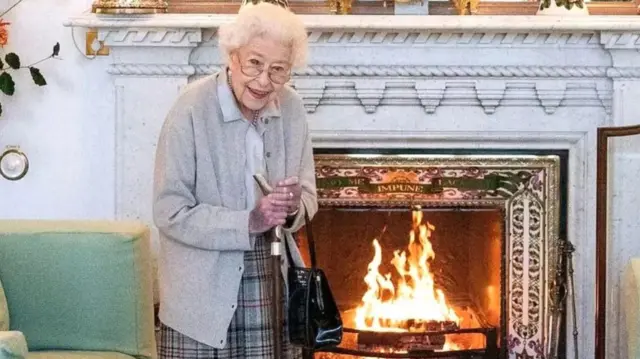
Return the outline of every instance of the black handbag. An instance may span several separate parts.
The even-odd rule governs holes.
[[[294,267],[288,241],[285,240],[286,250],[290,265],[288,272],[288,331],[291,344],[310,350],[315,350],[340,345],[343,335],[343,325],[340,313],[332,293],[327,279],[323,271],[317,267],[315,248],[309,217],[305,209],[305,226],[309,247],[311,264],[310,268],[302,267]]]

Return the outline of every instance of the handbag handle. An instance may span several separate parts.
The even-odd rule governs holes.
[[[316,258],[315,243],[311,227],[311,223],[305,203],[301,201],[304,212],[305,222],[305,228],[309,250],[310,257],[311,263],[311,268],[316,268],[317,263]],[[293,261],[290,250],[289,245],[287,239],[284,240],[289,263],[293,263]]]

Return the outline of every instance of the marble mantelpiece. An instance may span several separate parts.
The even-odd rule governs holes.
[[[372,30],[442,30],[475,31],[488,30],[533,31],[640,31],[640,18],[631,16],[593,16],[585,17],[569,16],[565,17],[555,16],[431,16],[405,15],[401,16],[393,15],[349,15],[345,16],[325,15],[299,15],[309,29],[349,29]],[[136,17],[87,14],[71,18],[68,22],[69,26],[100,28],[165,28],[198,29],[216,28],[221,24],[232,21],[234,15],[222,14],[177,14],[143,15]]]
[[[315,148],[435,148],[530,149],[565,149],[569,151],[568,237],[576,247],[575,261],[579,332],[579,359],[594,357],[595,260],[595,150],[597,126],[637,124],[640,107],[640,17],[629,16],[552,17],[542,16],[360,16],[302,15],[309,32],[310,66],[295,73],[292,83],[303,98],[308,114]],[[114,78],[117,175],[116,198],[116,218],[133,218],[151,222],[151,188],[155,143],[164,117],[181,88],[195,78],[215,72],[222,66],[217,49],[216,27],[233,19],[230,15],[202,14],[168,14],[133,17],[115,17],[86,14],[69,19],[67,26],[98,29],[99,38],[110,47],[113,62],[108,71]],[[631,235],[640,228],[615,229],[608,256],[609,278],[607,358],[622,358],[627,349],[617,338],[623,336],[619,315],[619,273],[630,257],[640,255],[640,244]],[[619,154],[628,166],[640,166],[634,149]],[[638,195],[618,203],[616,213],[630,213],[628,207]],[[627,187],[640,188],[639,179],[629,178],[622,181]],[[574,353],[570,328],[567,353]]]

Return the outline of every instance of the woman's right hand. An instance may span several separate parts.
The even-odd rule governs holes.
[[[272,198],[273,194],[270,194],[261,198],[256,207],[250,212],[249,221],[249,233],[255,234],[256,233],[263,233],[278,225],[282,225],[286,223],[287,213],[287,208],[285,207],[275,205]]]

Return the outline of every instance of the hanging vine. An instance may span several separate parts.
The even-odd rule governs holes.
[[[15,93],[16,85],[12,73],[21,70],[28,70],[34,84],[40,86],[45,86],[47,83],[45,78],[37,66],[45,61],[59,56],[60,48],[59,42],[53,46],[51,54],[37,61],[24,66],[18,54],[11,52],[4,54],[3,60],[0,56],[0,91],[6,95],[11,96]],[[8,27],[11,23],[3,21],[3,17],[24,0],[19,0],[7,9],[0,13],[0,45],[3,49],[8,43],[9,37]],[[0,117],[3,111],[2,106],[0,103]]]

